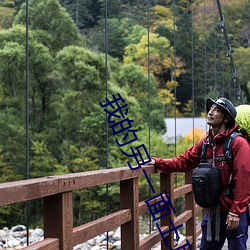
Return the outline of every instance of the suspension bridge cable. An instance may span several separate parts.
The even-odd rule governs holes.
[[[213,30],[214,34],[214,89],[215,93],[218,92],[217,85],[218,87],[217,82],[217,39],[216,24],[215,26],[216,21],[215,8],[215,4],[216,6],[215,0],[213,1],[214,11],[214,32]]]
[[[206,35],[206,0],[204,0],[204,9],[203,7],[204,11],[204,88],[205,92],[204,93],[206,98],[207,96],[207,52]]]
[[[79,0],[76,0],[76,25],[78,29],[79,27]]]
[[[177,95],[176,77],[176,2],[177,1],[173,0],[173,23],[174,27],[173,38],[173,45],[174,49],[173,60],[174,67],[173,68],[173,72],[174,90],[174,111],[175,117],[174,121],[175,131],[175,141],[174,154],[176,157],[177,153],[177,116],[177,101],[176,103]],[[177,187],[177,181],[178,181],[177,177],[178,177],[176,172],[175,175],[175,187]]]
[[[242,101],[241,94],[241,88],[240,84],[237,80],[237,74],[233,59],[232,53],[231,46],[229,42],[227,32],[225,23],[225,19],[223,15],[221,6],[220,1],[221,0],[216,0],[219,12],[220,18],[220,27],[222,32],[223,32],[227,47],[227,57],[229,58],[230,62],[230,64],[232,71],[234,86],[234,90],[235,90],[236,88],[236,91],[237,98],[239,103],[243,102]],[[237,90],[236,87],[237,82],[238,82]]]
[[[174,25],[173,40],[174,47],[173,62],[174,67],[172,68],[174,69],[173,72],[174,90],[175,101],[174,102],[175,120],[175,157],[176,155],[176,138],[177,130],[176,132],[177,127],[176,125],[177,107],[176,103],[177,104],[176,100],[177,96],[176,76],[176,2],[177,1],[173,0],[173,21]]]
[[[229,93],[229,98],[232,99],[231,96],[231,79],[230,75],[228,75],[228,79]],[[231,66],[229,64],[229,72],[231,70]]]
[[[206,4],[206,0],[204,0],[203,11],[204,12],[203,14],[204,16],[203,23],[204,31],[203,29],[204,35],[204,90],[205,100],[208,96],[208,88],[207,84],[208,80],[207,67],[208,63],[207,62],[207,44],[207,15],[206,11],[207,7]],[[205,122],[205,129],[207,132],[208,127]]]
[[[192,63],[191,61],[192,67],[191,77],[192,81],[192,106],[193,126],[193,145],[195,141],[194,124],[195,112],[195,108],[194,104],[195,100],[194,78],[194,32],[193,21],[194,17],[193,10],[193,0],[191,2],[191,32],[192,48]]]
[[[220,65],[220,69],[219,67],[220,71],[222,84],[222,96],[225,96],[225,79],[224,72],[225,68],[224,65],[224,61],[222,57],[221,56],[221,52],[222,52],[224,48],[224,44],[222,40],[221,42],[221,39],[218,39],[218,43],[219,55],[220,59],[219,60],[221,61]]]
[[[108,0],[105,0],[105,39],[104,37],[105,43],[105,75],[106,93],[106,101],[108,98],[108,81],[109,77],[108,72],[108,22],[107,24],[108,16]],[[106,168],[107,170],[109,166],[108,159],[108,140],[109,136],[108,129],[108,114],[106,111]],[[109,187],[107,183],[106,185],[106,215],[108,215],[109,207]],[[107,241],[107,250],[108,248],[108,239]],[[108,231],[107,233],[107,240],[108,238]]]
[[[148,11],[147,19],[148,39],[148,75],[148,151],[149,155],[151,155],[150,144],[150,128],[151,124],[150,115],[150,0],[147,0],[147,13]],[[149,233],[151,234],[152,223],[151,214],[149,216]],[[148,190],[149,194],[149,197],[151,197],[151,190],[150,185]],[[151,180],[151,176],[149,176],[150,181]]]
[[[26,118],[25,122],[26,126],[26,174],[25,178],[28,179],[29,179],[29,0],[26,0],[26,45],[25,49],[26,57]],[[25,210],[26,218],[26,226],[27,234],[26,232],[27,245],[29,245],[29,217],[30,203],[28,202],[26,202]]]
[[[148,142],[149,156],[150,154],[150,128],[151,124],[150,115],[150,81],[151,83],[150,78],[150,0],[148,0],[148,126],[149,130],[148,131],[149,135],[148,136]]]

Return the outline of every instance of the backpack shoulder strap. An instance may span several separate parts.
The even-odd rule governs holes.
[[[232,147],[232,143],[234,139],[238,136],[242,136],[242,134],[238,132],[234,132],[232,133],[227,137],[225,142],[223,146],[223,152],[225,159],[229,165],[229,166],[232,170],[233,164]]]
[[[202,150],[200,158],[200,162],[205,162],[206,157],[207,145],[206,143],[202,142]]]

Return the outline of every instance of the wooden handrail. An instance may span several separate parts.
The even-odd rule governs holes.
[[[55,250],[59,249],[59,239],[47,238],[42,241],[35,244],[33,244],[25,248],[25,250]]]
[[[109,169],[69,174],[9,182],[0,184],[0,206],[22,202],[40,198],[44,198],[44,240],[22,249],[53,250],[72,250],[75,245],[82,243],[96,236],[121,226],[121,239],[122,249],[139,250],[148,249],[154,246],[158,242],[162,240],[161,249],[170,249],[165,244],[159,231],[156,231],[140,241],[139,238],[139,215],[149,212],[147,205],[144,201],[139,202],[139,190],[138,177],[144,176],[143,169],[132,170],[126,166],[121,168]],[[113,182],[120,182],[120,210],[96,220],[73,228],[73,214],[72,191],[110,183]],[[186,224],[186,236],[193,249],[196,250],[196,238],[201,232],[200,227],[196,227],[196,214],[202,209],[195,204],[192,192],[190,181],[191,174],[187,173],[185,178],[186,184],[178,188],[174,189],[174,185],[173,174],[168,175],[160,174],[160,189],[162,194],[166,191],[172,204],[174,204],[174,200],[181,196],[185,196],[185,209],[187,210],[175,218],[174,213],[162,217],[160,226],[162,233],[167,232],[171,226],[169,220],[171,219],[175,225]],[[164,235],[168,246],[174,247],[174,231]],[[154,174],[157,172],[154,167],[149,165],[143,167],[148,175]],[[159,202],[159,198],[155,197],[149,204],[153,204]],[[185,243],[180,243],[179,246]]]
[[[114,182],[119,182],[123,180],[133,179],[137,177],[144,176],[142,169],[132,170],[128,167],[123,167],[121,168],[110,169],[104,170],[99,170],[69,174],[39,178],[9,182],[0,184],[0,206],[41,198],[69,191],[77,190]],[[156,173],[155,167],[151,166],[145,166],[144,168],[149,176],[150,175]]]

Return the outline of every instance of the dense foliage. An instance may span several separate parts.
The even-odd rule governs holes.
[[[182,0],[173,5],[172,1],[150,1],[110,0],[29,0],[29,69],[28,73],[29,93],[29,125],[30,159],[29,174],[30,178],[107,168],[107,161],[109,168],[124,166],[128,160],[116,143],[111,128],[106,144],[106,114],[99,102],[105,103],[105,97],[112,98],[112,94],[120,93],[128,105],[129,111],[128,116],[133,122],[133,129],[138,129],[138,140],[133,146],[145,144],[148,149],[150,140],[150,156],[172,157],[176,154],[174,146],[164,144],[161,137],[165,130],[164,117],[177,116],[200,116],[204,110],[204,99],[208,96],[214,97],[223,95],[236,101],[236,84],[232,80],[230,65],[225,55],[227,50],[223,35],[220,31],[218,9],[212,0],[206,2],[206,9],[202,0],[190,1]],[[0,4],[0,182],[24,179],[26,175],[26,89],[26,34],[26,6],[24,0],[3,0]],[[248,64],[250,33],[249,21],[250,3],[246,0],[234,1],[222,1],[229,38],[233,48],[235,63],[241,83],[243,99],[246,103],[250,99],[249,91],[250,87]],[[75,214],[75,225],[96,218],[105,213],[106,207],[106,187],[98,187],[74,192]],[[23,204],[0,208],[0,226],[17,224],[24,219]],[[109,185],[109,208],[112,212],[119,207],[118,184]],[[41,223],[41,201],[33,201],[31,205],[31,223]],[[194,142],[188,137],[180,139],[177,152],[181,152]],[[141,199],[145,199],[148,182],[140,178]],[[157,175],[152,180],[157,189],[159,184]],[[121,149],[129,153],[130,145],[124,145]],[[118,140],[125,136],[119,135]]]

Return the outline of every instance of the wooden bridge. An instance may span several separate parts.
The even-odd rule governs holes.
[[[162,250],[169,249],[170,245],[174,250],[174,231],[170,232],[164,236],[168,246],[165,244],[159,231],[156,231],[140,241],[139,236],[139,216],[149,212],[147,204],[143,201],[139,202],[139,190],[138,177],[144,176],[143,169],[132,170],[127,167],[93,171],[31,179],[0,184],[0,206],[33,200],[34,199],[43,199],[44,211],[44,240],[26,247],[22,249],[29,250],[72,250],[75,245],[82,243],[96,236],[111,230],[117,227],[121,226],[121,250],[148,250],[160,241]],[[120,210],[91,222],[75,227],[73,227],[73,212],[72,191],[111,183],[114,182],[120,182]],[[195,204],[192,192],[191,184],[191,173],[186,173],[185,180],[186,185],[173,189],[174,185],[173,174],[169,175],[160,174],[160,189],[162,194],[166,191],[172,204],[174,204],[174,200],[181,196],[185,196],[185,211],[175,218],[173,210],[166,216],[162,216],[160,224],[161,233],[166,232],[171,228],[170,218],[176,227],[181,224],[185,225],[186,236],[193,250],[195,250],[197,237],[201,234],[201,227],[196,225],[196,214],[202,209]],[[156,169],[152,166],[143,166],[148,176],[156,173]],[[151,201],[150,206],[154,203],[159,203],[159,199],[156,198]],[[184,239],[176,248],[187,243]]]

